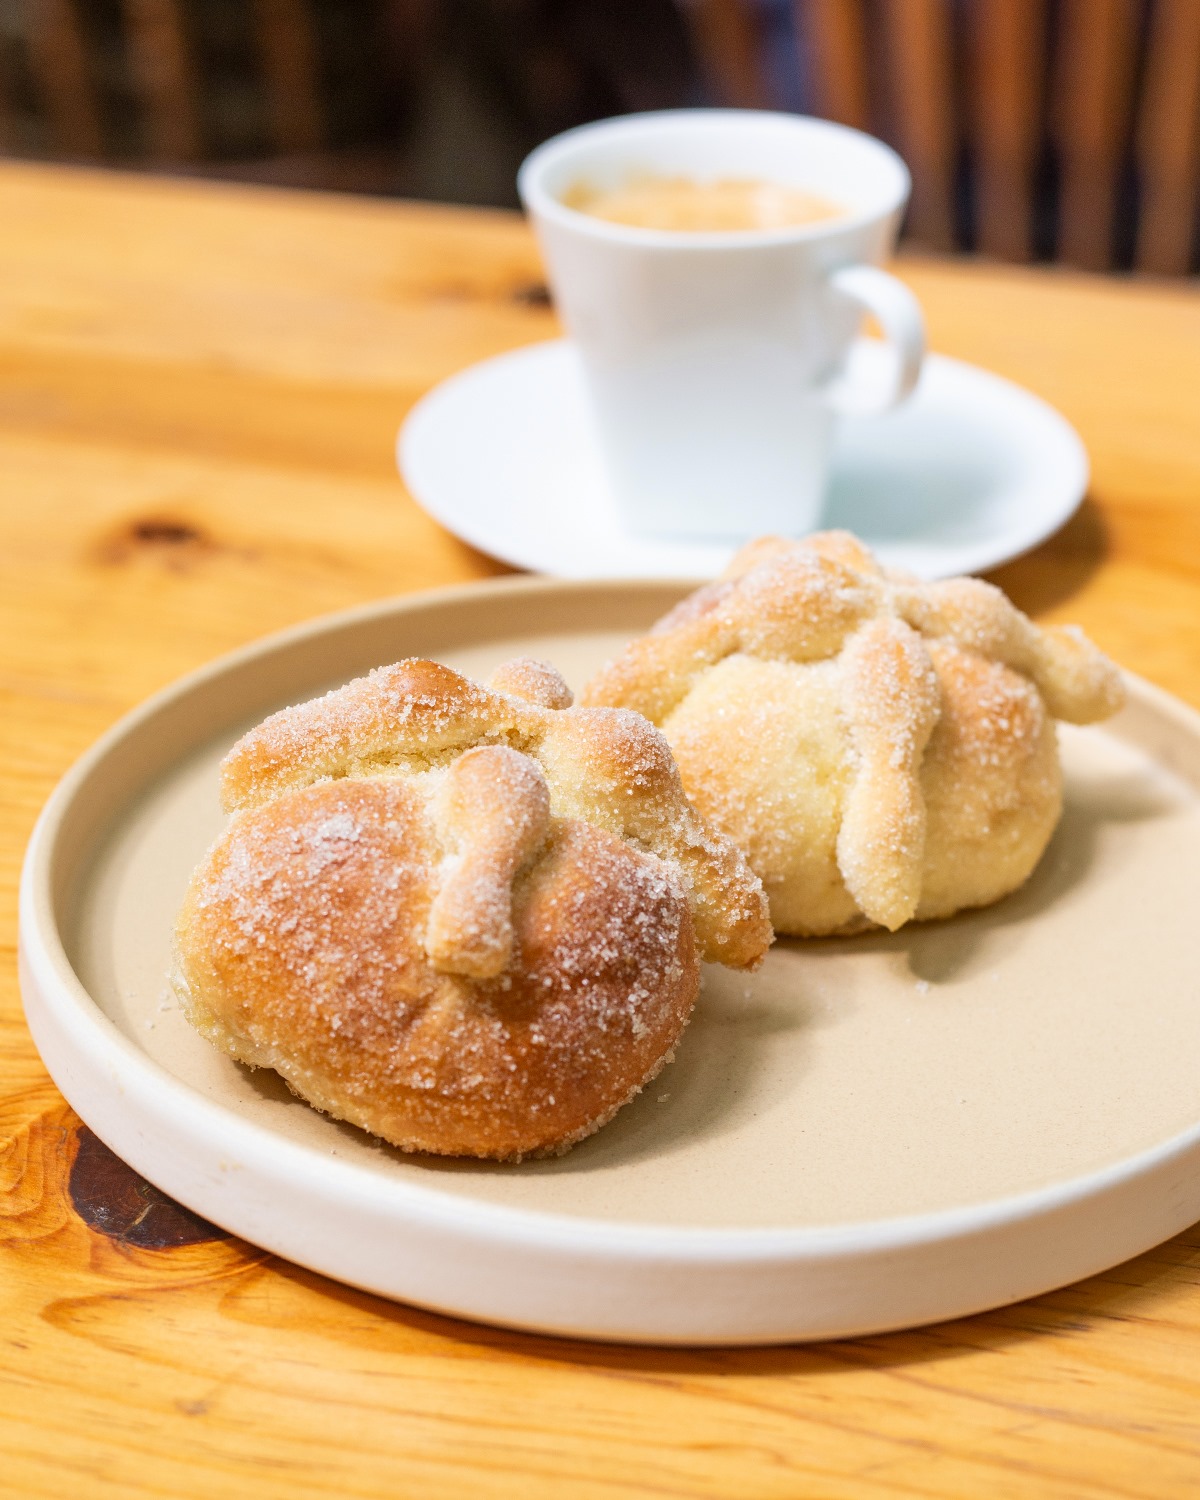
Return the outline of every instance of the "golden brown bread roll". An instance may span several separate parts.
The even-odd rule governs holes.
[[[685,788],[699,809],[742,848],[766,887],[777,932],[810,935],[850,932],[876,924],[894,930],[912,918],[933,918],[995,901],[1023,883],[1039,860],[1061,813],[1061,779],[1053,720],[1087,723],[1112,714],[1124,700],[1118,670],[1076,630],[1036,627],[993,586],[969,577],[928,584],[880,567],[864,546],[848,533],[828,532],[797,542],[765,537],[740,551],[722,580],[698,590],[594,677],[581,696],[584,703],[632,707],[662,728],[677,758]]]
[[[487,689],[436,663],[410,659],[271,717],[234,746],[222,766],[223,801],[235,818],[194,876],[177,926],[178,983],[185,1010],[198,1029],[241,1062],[276,1069],[304,1099],[405,1149],[506,1159],[563,1150],[603,1124],[667,1062],[699,990],[699,958],[753,968],[772,939],[761,886],[731,843],[706,825],[687,802],[666,742],[643,718],[624,710],[572,708],[570,693],[554,669],[529,661],[505,664]]]

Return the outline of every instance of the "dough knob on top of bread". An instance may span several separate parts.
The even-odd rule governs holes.
[[[912,918],[939,917],[996,900],[1022,884],[1037,863],[1061,814],[1061,785],[1053,719],[1085,724],[1109,716],[1124,702],[1118,669],[1075,629],[1037,627],[990,584],[970,577],[931,583],[882,567],[856,537],[829,531],[796,542],[768,536],[743,547],[721,579],[696,591],[596,675],[581,696],[585,703],[634,708],[664,730],[695,805],[742,848],[767,889],[777,932],[819,935],[878,925],[894,930]]]
[[[496,979],[511,963],[514,935],[511,914],[513,883],[519,870],[540,850],[550,826],[550,797],[545,778],[536,762],[512,749],[498,745],[468,749],[450,767],[438,796],[436,814],[445,844],[458,856],[431,905],[425,949],[435,970],[482,979]]]
[[[408,659],[269,718],[235,745],[222,765],[223,801],[233,820],[193,878],[177,928],[178,984],[188,1018],[215,1043],[246,1064],[274,1068],[308,1102],[406,1149],[507,1159],[562,1150],[602,1125],[668,1061],[698,994],[700,958],[754,968],[772,939],[762,887],[731,842],[707,825],[687,801],[665,740],[645,720],[624,710],[576,708],[555,669],[532,661],[507,663],[486,688],[437,663]]]

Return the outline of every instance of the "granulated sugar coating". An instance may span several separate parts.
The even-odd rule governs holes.
[[[691,799],[712,822],[735,840],[765,884],[776,930],[815,936],[944,916],[964,907],[988,904],[1018,887],[1035,867],[1061,814],[1061,783],[1053,720],[1088,723],[1113,714],[1124,699],[1117,669],[1075,629],[1039,629],[990,584],[965,578],[930,584],[882,568],[854,536],[831,531],[796,542],[764,537],[741,550],[722,579],[697,591],[594,677],[582,696],[584,703],[634,708],[664,729]]]
[[[695,1002],[701,957],[745,968],[759,963],[771,939],[764,894],[741,855],[688,805],[666,742],[644,719],[622,710],[572,709],[561,677],[540,663],[509,663],[496,674],[505,691],[486,689],[431,661],[399,663],[267,720],[235,746],[223,765],[223,791],[233,822],[193,879],[177,929],[180,996],[193,1025],[246,1064],[275,1068],[309,1102],[407,1149],[511,1159],[562,1150],[600,1126],[666,1064]]]

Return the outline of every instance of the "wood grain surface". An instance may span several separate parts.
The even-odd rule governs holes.
[[[1200,1492],[1200,1227],[1102,1277],[997,1313],[911,1333],[810,1348],[678,1352],[585,1345],[475,1327],[354,1293],[224,1236],[143,1184],[85,1131],[45,1076],[21,1018],[15,963],[16,885],[23,844],[54,781],[100,731],[149,692],[223,650],[306,616],[385,595],[503,571],[439,530],[408,498],[392,470],[391,440],[408,406],[435,381],[475,359],[555,333],[529,235],[514,217],[10,165],[0,168],[0,879],[0,1493],[5,1496],[508,1497],[1070,1497],[1179,1497]],[[1080,428],[1094,462],[1094,488],[1078,517],[1050,543],[994,577],[1040,618],[1076,619],[1128,666],[1200,705],[1200,300],[1192,289],[969,264],[907,263],[901,268],[926,305],[933,347],[1012,376],[1054,402]]]

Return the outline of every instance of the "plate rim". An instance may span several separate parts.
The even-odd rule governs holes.
[[[118,1028],[89,993],[71,964],[55,915],[52,883],[57,834],[71,806],[100,764],[132,733],[163,710],[224,673],[305,641],[371,621],[468,601],[479,605],[496,596],[686,588],[678,579],[564,580],[530,577],[462,584],[376,601],[304,621],[236,648],[167,685],[118,719],[64,774],[39,815],[21,870],[18,939],[24,1011],[36,1044],[56,1054],[46,1065],[59,1088],[97,1134],[141,1171],[146,1171],[128,1139],[89,1121],[89,1090],[105,1080],[195,1139],[225,1137],[247,1167],[273,1175],[283,1187],[355,1209],[367,1199],[392,1225],[419,1223],[486,1246],[606,1257],[624,1268],[672,1265],[719,1268],[789,1266],[855,1260],[966,1242],[977,1236],[1045,1219],[1060,1211],[1098,1202],[1188,1158],[1200,1176],[1200,1120],[1149,1147],[1072,1178],[969,1205],[829,1225],[726,1227],[620,1222],[484,1201],[396,1178],[381,1179],[362,1164],[320,1157],[313,1147],[284,1138],[171,1074]],[[1131,699],[1169,718],[1200,741],[1200,712],[1163,690],[1128,672]],[[156,1184],[219,1224],[222,1214],[169,1181]],[[222,1226],[262,1244],[265,1236],[228,1222]],[[511,1325],[565,1331],[520,1317]],[[294,1247],[267,1246],[304,1263]],[[502,1322],[513,1320],[468,1310],[464,1315]],[[586,1336],[642,1337],[638,1332],[616,1335],[586,1330]],[[1156,1232],[1139,1247],[1146,1250],[1166,1236]],[[746,1338],[717,1335],[716,1342],[746,1342]],[[648,1342],[680,1342],[659,1334]],[[1179,1229],[1195,1218],[1190,1208]],[[313,1267],[339,1277],[324,1263]],[[178,1109],[181,1090],[189,1109]]]
[[[612,575],[552,571],[540,560],[518,555],[497,542],[486,526],[463,520],[459,510],[413,478],[424,466],[418,450],[433,414],[474,380],[513,363],[555,360],[575,347],[570,337],[560,336],[523,344],[479,360],[448,375],[420,397],[407,412],[397,432],[394,447],[396,467],[409,496],[442,527],[486,555],[513,567],[569,581],[592,581],[616,577],[649,581],[656,575],[647,573]],[[986,572],[1026,555],[1061,529],[1082,505],[1091,485],[1091,462],[1081,435],[1067,417],[1042,396],[1006,376],[966,360],[932,351],[926,355],[926,366],[949,373],[965,371],[969,379],[999,391],[1005,401],[1019,401],[1055,434],[1064,477],[1058,502],[1044,505],[1037,522],[1014,544],[998,548],[995,542],[957,547],[954,566],[926,575],[930,579]],[[682,548],[722,550],[722,543],[683,538],[677,544]],[[876,345],[882,341],[862,337],[855,344]],[[732,541],[725,550],[732,554],[737,544]]]

